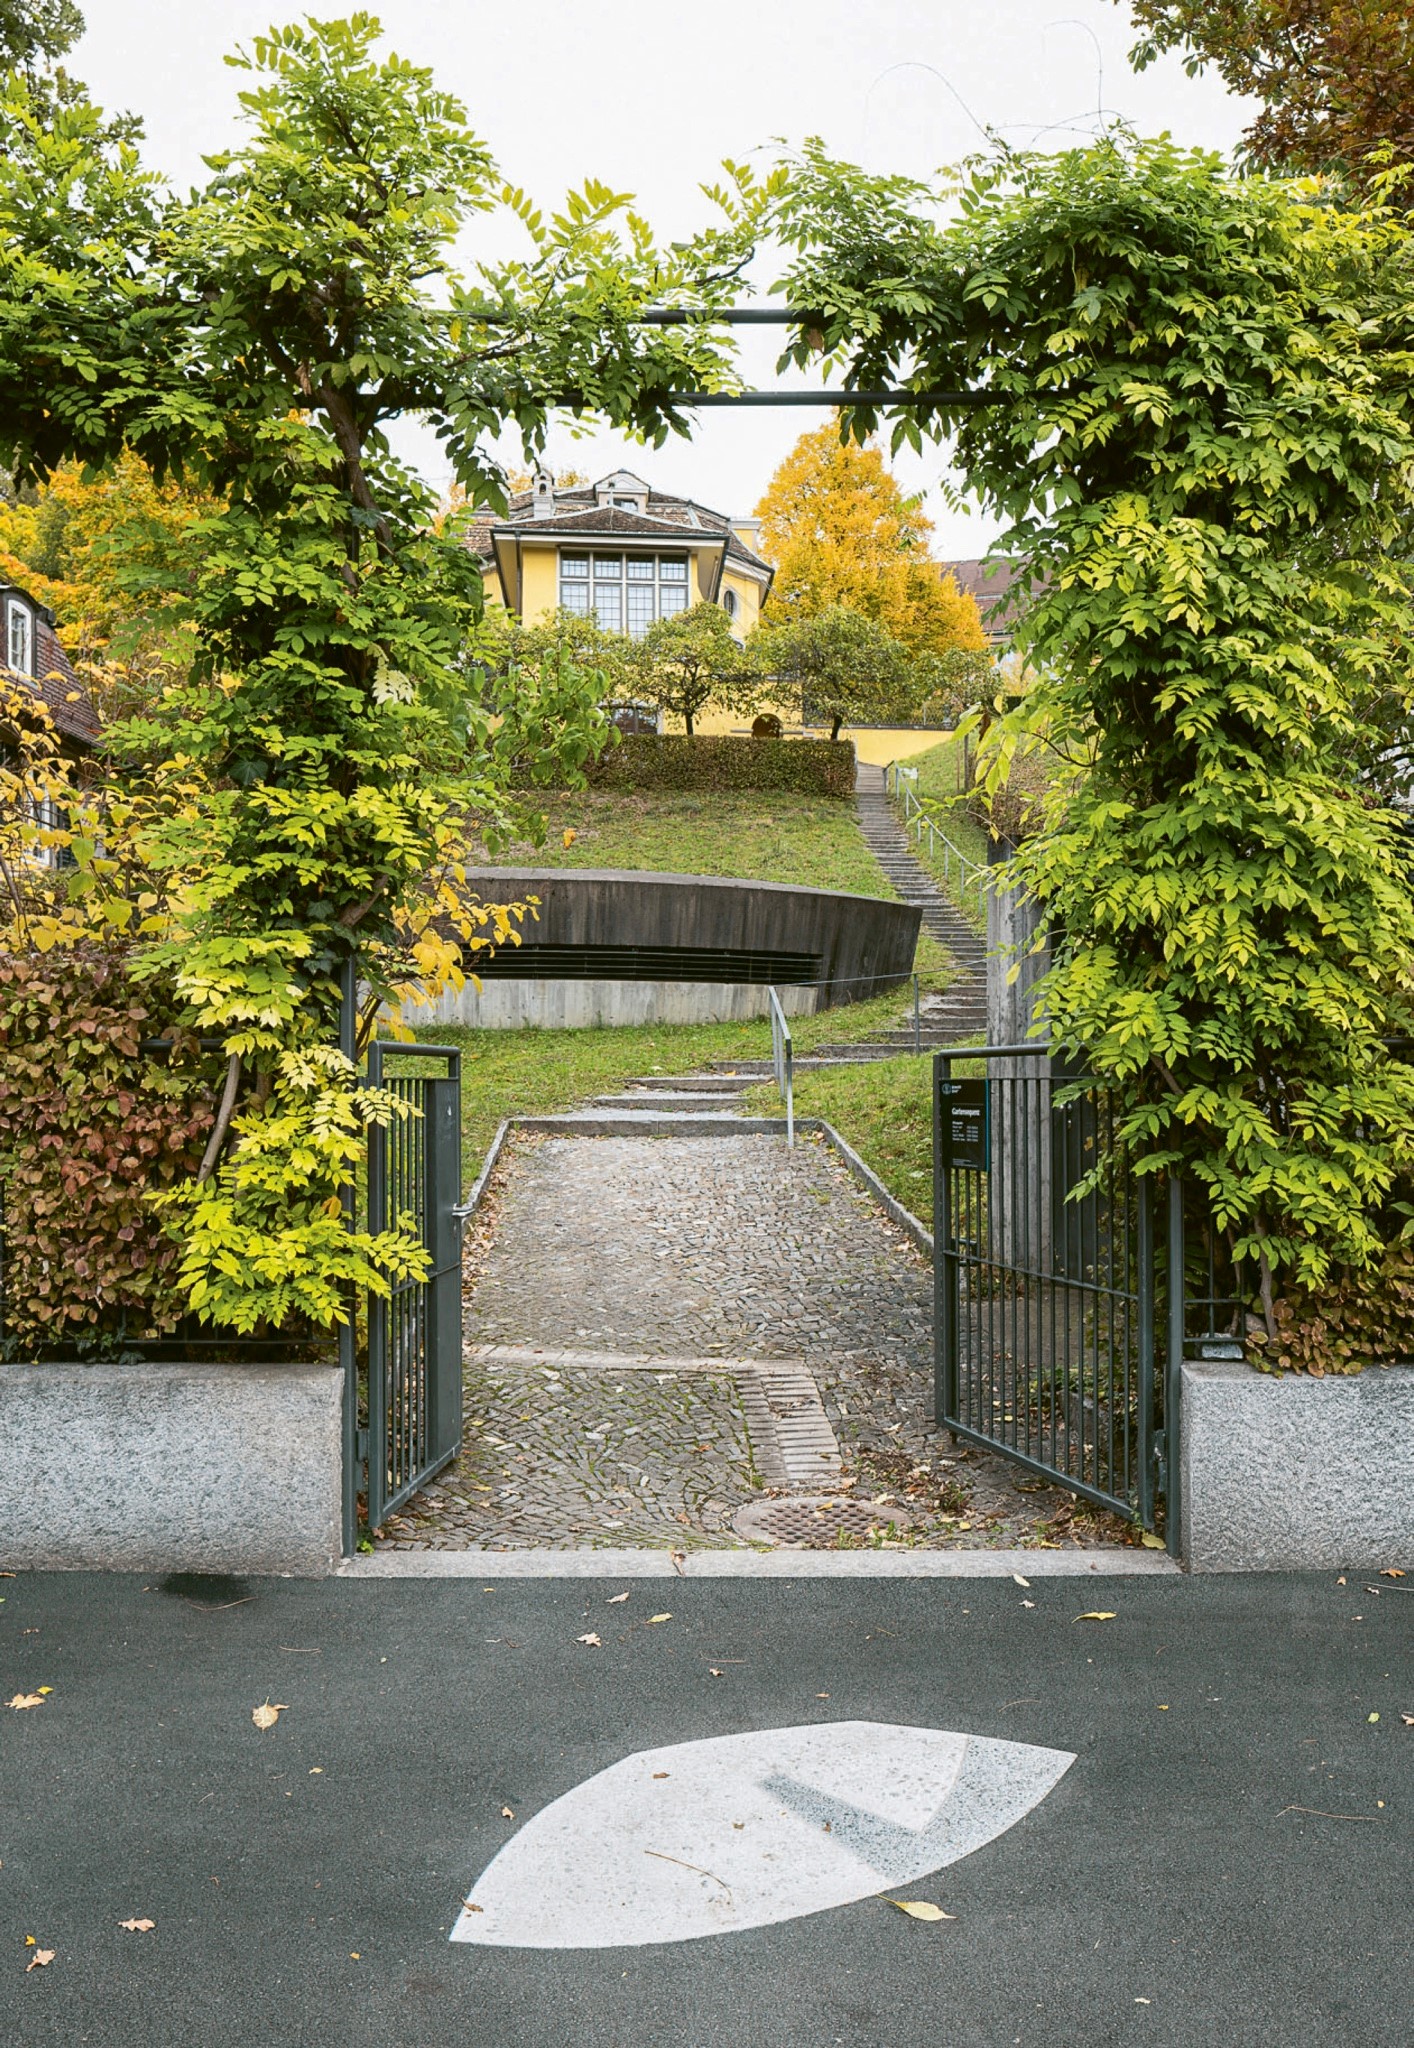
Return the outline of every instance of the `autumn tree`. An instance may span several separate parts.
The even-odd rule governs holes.
[[[1307,172],[1343,169],[1363,181],[1372,152],[1388,151],[1396,162],[1414,162],[1414,22],[1407,0],[1126,0],[1143,35],[1130,54],[1136,69],[1143,69],[1165,51],[1182,50],[1190,76],[1212,65],[1232,91],[1259,99],[1262,109],[1244,137],[1244,152],[1253,164]]]
[[[665,713],[682,717],[688,736],[694,733],[696,718],[710,706],[742,714],[754,709],[759,699],[758,669],[732,635],[731,621],[723,607],[704,600],[685,612],[655,620],[636,649],[636,694]]]
[[[804,434],[776,472],[758,508],[763,550],[777,570],[766,616],[777,620],[812,616],[841,605],[878,622],[893,639],[915,652],[981,648],[986,644],[975,602],[928,552],[932,526],[915,501],[905,496],[876,446],[841,441],[834,425]]]
[[[192,606],[202,549],[199,525],[220,511],[218,498],[170,477],[160,484],[140,458],[125,448],[109,466],[91,475],[77,462],[63,462],[43,484],[0,497],[0,577],[21,586],[54,613],[59,635],[71,657],[81,664],[105,720],[150,707],[163,688],[190,667],[195,651]]]

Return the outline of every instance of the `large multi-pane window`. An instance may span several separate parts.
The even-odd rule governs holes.
[[[583,615],[593,611],[601,628],[641,638],[655,618],[670,616],[688,609],[688,564],[686,555],[560,553],[560,603],[563,608]]]

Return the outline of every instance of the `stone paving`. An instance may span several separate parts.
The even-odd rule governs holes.
[[[512,1366],[467,1355],[467,1449],[445,1476],[418,1496],[381,1539],[397,1546],[517,1548],[545,1544],[697,1547],[732,1542],[731,1515],[764,1494],[740,1385],[730,1376],[731,1359],[803,1359],[813,1371],[845,1462],[842,1485],[880,1508],[906,1507],[914,1522],[907,1541],[930,1546],[1115,1541],[1121,1528],[988,1454],[956,1445],[930,1425],[931,1277],[927,1264],[819,1140],[743,1137],[520,1137],[502,1159],[468,1241],[468,1345],[724,1361],[724,1372]]]

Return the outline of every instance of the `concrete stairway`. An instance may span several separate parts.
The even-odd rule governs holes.
[[[856,805],[861,831],[879,865],[902,900],[920,907],[923,929],[944,947],[961,971],[946,990],[923,1000],[917,1048],[927,1053],[949,1044],[985,1041],[987,1024],[986,943],[914,857],[907,836],[886,800],[883,769],[861,764],[857,770]],[[856,1064],[894,1057],[915,1048],[915,1035],[910,1022],[880,1032],[864,1043],[823,1043],[812,1054],[796,1056],[796,1069],[820,1065]],[[771,1072],[769,1062],[740,1063],[756,1077]]]

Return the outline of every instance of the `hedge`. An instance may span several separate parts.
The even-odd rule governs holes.
[[[0,956],[0,1357],[85,1353],[173,1330],[186,1309],[179,1279],[180,1250],[144,1196],[196,1172],[214,1113],[212,1062],[187,1044],[171,1058],[144,1056],[143,1040],[164,1034],[168,1024],[159,1002],[129,981],[122,951],[89,950],[38,957]]]
[[[589,786],[608,790],[720,792],[733,791],[764,791],[837,798],[852,797],[855,784],[854,746],[848,741],[749,738],[730,735],[700,736],[628,734],[589,769]]]

